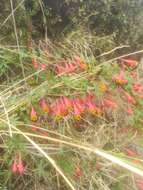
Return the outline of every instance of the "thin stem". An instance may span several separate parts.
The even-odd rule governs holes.
[[[20,52],[20,46],[17,32],[16,23],[14,14],[13,1],[14,0],[10,0],[11,8],[12,14],[11,12],[12,16],[14,29],[15,35],[17,46],[17,47],[19,54],[19,59],[21,66],[23,78],[25,79],[25,75],[24,68],[22,61],[21,55]]]

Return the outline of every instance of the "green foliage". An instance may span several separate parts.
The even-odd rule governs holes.
[[[48,162],[47,161],[46,163],[44,159],[40,159],[37,165],[37,162],[35,163],[36,167],[35,171],[34,171],[36,175],[40,178],[45,178],[45,176],[47,176],[49,172],[51,169],[51,168]]]
[[[72,176],[74,173],[74,171],[75,167],[73,162],[71,162],[70,157],[71,156],[73,155],[70,153],[68,153],[69,159],[66,157],[65,157],[64,153],[63,156],[61,155],[58,160],[57,162],[60,167],[61,167],[63,171],[67,173],[67,174]]]
[[[120,190],[124,189],[124,185],[123,182],[120,181],[120,182],[115,183],[111,188],[111,190]]]
[[[95,1],[89,0],[85,1],[65,0],[60,0],[50,1],[44,0],[43,4],[38,1],[28,0],[23,4],[22,4],[15,14],[16,19],[16,23],[19,30],[18,31],[20,41],[27,37],[26,30],[29,30],[29,25],[26,20],[29,20],[33,26],[32,33],[34,38],[39,38],[38,36],[44,35],[46,29],[49,36],[58,37],[63,33],[67,33],[71,32],[75,28],[79,28],[84,25],[85,28],[89,31],[95,31],[96,35],[100,37],[113,35],[113,37],[116,43],[120,44],[122,43],[131,45],[134,49],[136,46],[140,47],[142,43],[142,21],[143,14],[142,11],[142,1],[130,0],[125,1],[121,0],[112,0],[108,1],[104,0],[100,1],[96,0]],[[9,35],[10,33],[13,35],[12,19],[10,19],[7,24],[3,26],[3,30]],[[10,4],[4,0],[0,5],[2,10],[6,10],[10,9]],[[1,18],[2,22],[3,21],[8,12],[7,10]],[[14,0],[14,4],[15,8],[19,2],[18,0]],[[101,45],[100,40],[99,43]]]

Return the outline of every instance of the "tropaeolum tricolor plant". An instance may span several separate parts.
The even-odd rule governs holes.
[[[124,108],[125,113],[127,116],[134,117],[134,111],[136,104],[136,96],[143,97],[143,84],[137,81],[137,71],[135,70],[138,65],[138,61],[131,59],[123,58],[119,60],[120,64],[118,64],[118,73],[112,74],[110,82],[106,81],[105,83],[98,81],[94,82],[99,82],[99,86],[102,93],[101,97],[97,96],[95,91],[90,91],[85,92],[85,95],[80,96],[78,95],[74,97],[70,96],[61,96],[58,98],[50,101],[50,103],[47,101],[46,96],[40,99],[39,104],[39,108],[37,111],[34,105],[32,105],[30,113],[30,119],[33,123],[39,121],[39,118],[42,113],[47,115],[49,117],[57,119],[62,119],[66,117],[76,119],[74,120],[80,121],[89,114],[95,117],[106,117],[106,111],[111,109],[111,112],[120,108],[121,102],[118,101],[118,96],[120,96],[122,100],[123,105],[125,105]],[[54,65],[54,71],[56,76],[61,77],[65,75],[69,76],[75,73],[84,71],[88,72],[88,65],[85,60],[80,57],[76,55],[72,60],[66,59],[59,61]],[[36,69],[42,68],[42,66],[45,71],[47,69],[44,64],[40,64],[35,57],[32,60],[33,67]],[[128,80],[129,76],[133,78],[133,83]],[[125,89],[127,86],[131,86],[130,90]],[[112,89],[113,83],[116,88]],[[41,110],[41,112],[38,111]]]
[[[121,58],[115,68],[113,64],[111,67],[109,67],[107,75],[109,78],[106,77],[106,73],[101,71],[107,66],[105,64],[100,72],[100,76],[94,76],[91,69],[84,59],[77,55],[71,59],[67,58],[56,61],[51,72],[55,77],[57,79],[61,79],[65,77],[69,78],[76,75],[81,73],[85,73],[86,77],[90,72],[93,76],[93,80],[91,83],[90,77],[85,79],[90,81],[89,85],[86,90],[82,91],[82,93],[78,92],[78,89],[72,89],[68,95],[64,95],[67,88],[60,87],[61,93],[57,98],[47,95],[43,96],[37,100],[37,103],[32,103],[30,107],[29,114],[30,112],[29,118],[33,126],[37,126],[41,123],[40,116],[46,118],[47,123],[53,121],[55,125],[59,121],[65,121],[70,120],[78,126],[84,125],[85,120],[91,121],[95,124],[96,121],[101,120],[109,122],[113,119],[112,115],[115,113],[121,112],[125,117],[133,119],[136,118],[136,113],[138,108],[139,100],[142,101],[143,93],[143,85],[142,80],[139,80],[138,76],[138,72],[137,68],[139,64],[136,60],[129,58]],[[19,162],[19,156],[16,156],[13,164],[12,171],[15,173],[24,173],[25,169],[23,164],[21,160]],[[36,58],[32,58],[32,64],[35,70],[43,69],[45,72],[49,68],[44,64],[39,63]],[[80,179],[83,175],[83,172],[80,166],[78,166],[75,171],[75,176]],[[127,148],[123,152],[128,156],[133,157],[138,155],[133,151]],[[41,131],[36,127],[32,127],[33,132],[38,132],[43,135],[49,135]],[[142,183],[138,183],[138,186],[142,187]],[[98,90],[93,86],[99,87]],[[97,93],[99,89],[101,93]]]

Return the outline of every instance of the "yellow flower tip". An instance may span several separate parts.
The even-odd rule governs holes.
[[[101,111],[97,112],[96,115],[100,117],[101,115],[102,117],[103,112]]]
[[[37,116],[32,116],[31,119],[31,121],[36,122],[38,120]]]
[[[62,118],[65,116],[62,115],[56,115],[55,119],[58,120],[64,119]]]
[[[88,70],[88,65],[86,63],[82,63],[81,65],[81,69],[86,70]]]
[[[44,113],[49,113],[50,109],[49,111],[49,107],[45,99],[43,98],[40,102],[40,106],[41,108]]]
[[[92,115],[97,116],[101,116],[102,115],[102,111],[98,110],[91,110],[93,111],[89,111]]]
[[[107,92],[108,90],[108,89],[107,85],[103,84],[100,84],[100,90],[103,92]]]
[[[122,85],[123,83],[123,81],[119,79],[115,81],[117,84]]]
[[[42,112],[49,113],[49,108],[48,107],[42,110],[44,111]]]
[[[79,121],[81,120],[81,116],[79,115],[75,115],[74,118]]]
[[[38,118],[36,110],[35,110],[33,106],[31,110],[30,117],[31,121],[35,122],[36,120],[37,122]]]

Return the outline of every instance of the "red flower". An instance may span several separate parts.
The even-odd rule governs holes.
[[[36,70],[37,69],[39,68],[39,64],[36,59],[37,58],[33,58],[32,61],[33,66]]]
[[[75,62],[78,66],[79,64],[79,67],[83,70],[87,70],[88,66],[87,65],[79,56],[75,56]]]
[[[67,109],[70,110],[72,109],[72,101],[68,98],[64,96],[63,98],[62,96],[63,102],[64,104]]]
[[[135,60],[129,59],[121,59],[121,63],[124,64],[129,67],[132,68],[136,67],[138,64],[139,63]]]
[[[82,98],[76,98],[75,101],[82,110],[84,111],[85,107],[85,100]]]
[[[121,71],[119,75],[113,77],[113,81],[117,84],[120,85],[124,85],[128,84],[128,80],[125,79],[125,75],[123,71]]]
[[[86,102],[86,101],[95,99],[96,98],[93,92],[91,92],[91,91],[87,93],[87,96],[86,96],[84,101]]]
[[[23,175],[25,171],[25,167],[23,162],[21,158],[21,154],[18,155],[17,154],[12,165],[12,172],[14,173],[18,173],[22,175]]]
[[[67,115],[68,113],[68,111],[64,104],[63,99],[61,98],[58,100],[57,100],[55,105],[54,105],[52,109],[53,113],[56,117],[60,119]]]
[[[88,111],[94,114],[96,114],[96,110],[97,108],[95,104],[96,103],[91,102],[93,101],[90,101],[86,102],[86,103]]]
[[[32,121],[34,122],[38,120],[37,112],[36,111],[32,105],[30,116],[31,120]]]
[[[75,172],[75,177],[79,179],[80,178],[83,176],[83,172],[80,166],[77,166]]]
[[[45,64],[41,64],[41,69],[45,71],[47,67],[47,65]]]
[[[64,67],[60,66],[61,65],[56,65],[56,73],[57,75],[61,75],[64,74]]]
[[[62,61],[62,66],[59,62],[59,65],[56,65],[56,74],[62,76],[60,75],[68,74],[74,72],[77,67],[75,64],[65,61],[63,63]]]
[[[17,161],[15,159],[12,165],[12,172],[15,173],[18,171],[17,168]]]
[[[17,167],[19,174],[22,174],[20,175],[24,174],[25,170],[25,167],[22,161],[23,160],[19,160],[19,164],[18,162]]]
[[[127,110],[127,114],[131,116],[134,114],[134,113],[131,107],[130,106]]]
[[[136,179],[135,181],[136,183],[136,187],[137,185],[138,190],[143,190],[143,179]]]
[[[133,71],[131,71],[130,74],[131,77],[136,78],[137,76],[137,72]]]
[[[135,104],[137,102],[135,100],[129,93],[125,92],[125,98],[127,102],[127,103],[131,104]]]
[[[137,83],[133,85],[133,89],[134,91],[139,93],[143,92],[143,85]]]
[[[43,112],[48,113],[49,113],[49,109],[50,110],[46,100],[44,98],[40,101],[40,105],[43,111]]]
[[[74,72],[77,66],[69,62],[70,63],[66,63],[65,66],[65,73],[70,73]]]
[[[87,107],[87,110],[94,115],[101,115],[102,112],[101,109],[97,107],[95,103],[93,101],[93,97],[87,96],[85,103]]]
[[[127,149],[126,147],[125,152],[128,156],[135,157],[137,157],[138,153],[137,155],[137,151],[136,153],[135,151],[128,148]]]
[[[103,103],[103,107],[104,106],[108,108],[114,109],[117,108],[117,103],[112,100],[108,99],[104,99]]]
[[[73,112],[75,119],[80,120],[81,119],[81,115],[83,114],[85,107],[81,99],[75,99],[77,100],[73,100]]]

